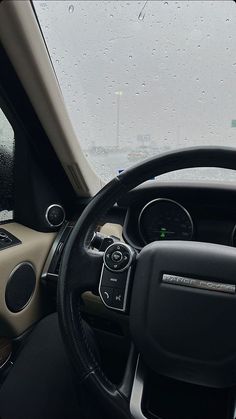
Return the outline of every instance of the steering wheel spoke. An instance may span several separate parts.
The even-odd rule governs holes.
[[[99,294],[101,299],[105,306],[111,309],[122,312],[126,312],[128,308],[129,295],[131,280],[134,270],[135,251],[125,243],[117,242],[109,246],[106,250],[103,257],[103,265],[100,278],[99,287]]]
[[[77,291],[81,294],[86,291],[91,291],[96,293],[98,292],[99,284],[100,279],[103,265],[103,252],[95,251],[89,249],[83,252],[83,256],[78,259],[76,257],[73,262],[69,268],[71,272],[71,277],[70,286],[73,291]]]
[[[129,355],[124,376],[119,388],[119,392],[126,398],[128,402],[131,415],[133,419],[147,419],[142,410],[143,395],[144,391],[145,382],[147,374],[147,370],[141,358],[134,345],[132,343]]]

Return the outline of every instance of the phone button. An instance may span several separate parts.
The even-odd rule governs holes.
[[[100,290],[100,293],[103,301],[106,305],[111,306],[112,306],[113,292],[113,288],[109,287],[104,287],[102,286]]]

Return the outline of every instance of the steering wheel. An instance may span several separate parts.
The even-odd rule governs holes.
[[[114,243],[103,253],[89,248],[91,237],[99,221],[110,208],[127,192],[145,181],[162,174],[181,169],[196,167],[218,167],[236,170],[236,149],[216,147],[202,147],[185,149],[160,155],[145,161],[123,172],[109,183],[91,200],[78,220],[66,245],[62,260],[58,286],[58,310],[61,329],[66,347],[79,381],[86,390],[103,402],[107,412],[118,418],[145,418],[141,405],[142,394],[145,378],[143,374],[145,368],[176,379],[202,385],[216,387],[227,387],[236,384],[236,335],[234,331],[234,319],[236,319],[236,249],[228,246],[198,242],[170,241],[154,242],[145,246],[139,254],[128,245],[121,242]],[[111,383],[99,364],[87,339],[81,315],[81,294],[89,290],[99,294],[106,306],[129,315],[130,333],[135,350],[131,351],[123,381],[119,387]]]

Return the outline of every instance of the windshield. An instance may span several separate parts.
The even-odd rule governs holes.
[[[236,147],[236,5],[234,1],[195,1],[35,1],[34,4],[41,26],[72,122],[84,152],[93,168],[105,181],[109,180],[119,172],[141,160],[169,150],[192,146],[209,145],[225,145]],[[203,169],[200,176],[205,179],[236,180],[235,174],[228,171],[209,169]],[[196,170],[187,174],[184,170],[184,178],[196,177]]]

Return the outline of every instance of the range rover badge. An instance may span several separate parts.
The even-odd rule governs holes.
[[[208,290],[209,291],[214,291],[233,294],[234,292],[235,294],[235,285],[231,284],[224,283],[197,279],[168,274],[163,274],[162,278],[162,282],[167,284],[176,285],[195,288]]]

